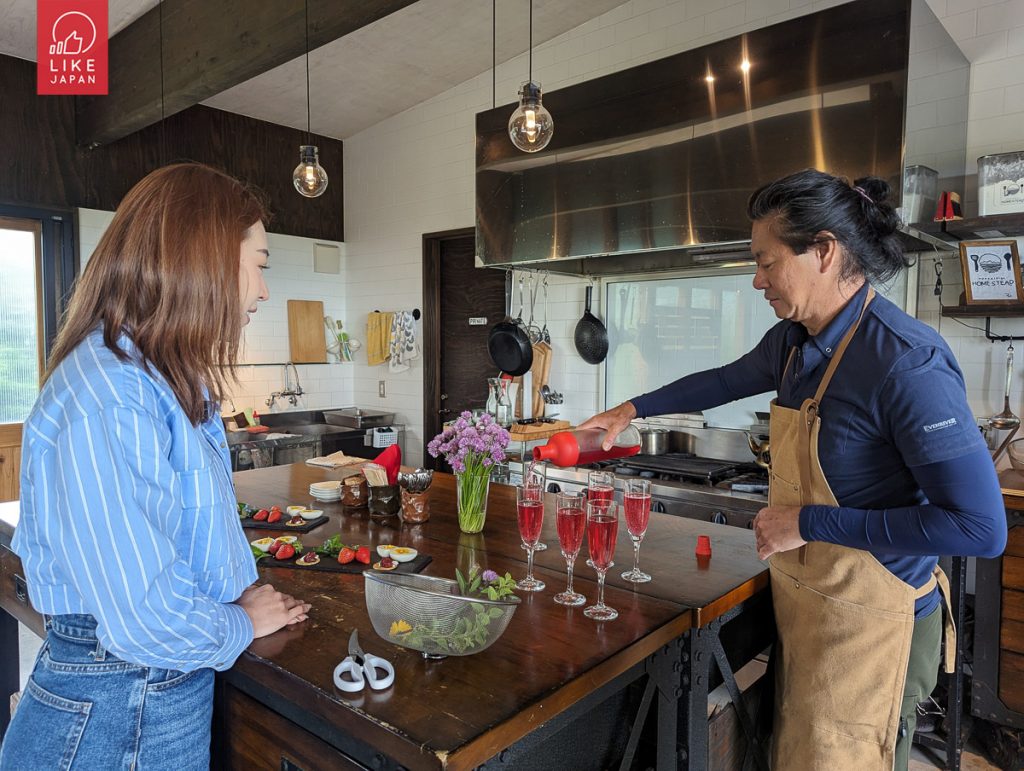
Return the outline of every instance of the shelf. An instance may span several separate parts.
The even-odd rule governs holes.
[[[913,226],[924,233],[949,242],[958,242],[964,240],[988,240],[1002,238],[1014,238],[1024,236],[1024,213],[1011,213],[1013,214],[992,215],[941,222],[930,222],[914,223]]]
[[[1012,305],[972,305],[942,306],[941,315],[947,317],[1003,318],[1024,317],[1024,304],[1016,304]]]

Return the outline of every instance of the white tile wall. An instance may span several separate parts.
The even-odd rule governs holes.
[[[343,293],[335,298],[350,330],[365,341],[365,314],[375,309],[391,310],[421,307],[421,234],[474,225],[474,115],[493,106],[489,71],[346,140],[345,157],[346,258],[342,277]],[[841,0],[631,0],[535,49],[534,75],[548,91],[838,4]],[[972,62],[967,173],[975,173],[974,158],[983,154],[1021,149],[1024,115],[1024,0],[927,0]],[[422,359],[405,373],[390,374],[385,366],[368,368],[363,349],[354,364],[302,369],[340,374],[302,373],[303,383],[316,382],[323,398],[394,409],[408,426],[407,461],[416,464],[422,460]],[[555,345],[551,384],[567,395],[561,414],[576,421],[598,409],[601,371],[582,362],[571,346],[572,328],[582,312],[584,281],[552,277],[549,321]],[[1001,364],[1005,349],[988,343],[981,334],[938,316],[932,285],[931,257],[925,255],[921,272],[920,316],[937,327],[961,358],[972,406],[979,416],[1001,408]],[[497,66],[497,103],[514,102],[519,84],[527,77],[525,55]],[[246,380],[239,393],[260,402],[272,384],[280,385],[280,372],[254,367],[241,370]],[[945,304],[956,303],[959,266],[956,256],[944,259]],[[1024,413],[1024,382],[1017,376],[1013,409]],[[1024,333],[1024,321],[996,322],[999,329]],[[387,397],[377,397],[379,380],[385,380]],[[270,281],[278,281],[280,272],[271,271]]]
[[[261,412],[270,411],[265,402],[271,392],[283,390],[285,382],[284,367],[279,365],[289,359],[286,303],[288,299],[321,300],[326,314],[342,321],[348,331],[354,330],[351,321],[346,315],[345,270],[344,244],[337,244],[342,250],[342,273],[338,275],[313,273],[313,246],[317,243],[337,243],[270,233],[268,237],[271,269],[265,274],[271,298],[263,303],[244,332],[237,386],[231,392],[223,410],[235,412],[250,406]],[[301,365],[297,366],[300,383],[305,393],[296,406],[278,402],[273,411],[352,405],[352,382],[354,365],[350,363],[322,365]],[[80,261],[83,269],[113,216],[113,212],[87,209],[78,209],[78,230]]]

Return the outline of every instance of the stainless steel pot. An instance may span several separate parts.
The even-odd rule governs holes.
[[[661,455],[668,452],[669,436],[669,430],[664,428],[654,427],[640,427],[639,431],[641,439],[641,446],[640,453],[644,455]]]

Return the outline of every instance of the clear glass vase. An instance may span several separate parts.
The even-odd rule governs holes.
[[[460,530],[466,533],[478,533],[482,531],[485,523],[490,477],[488,473],[464,473],[456,473],[457,497],[457,507]]]

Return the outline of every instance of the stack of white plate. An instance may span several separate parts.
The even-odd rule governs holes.
[[[311,483],[309,491],[311,496],[321,502],[335,502],[341,500],[341,481],[326,481],[322,482]]]

